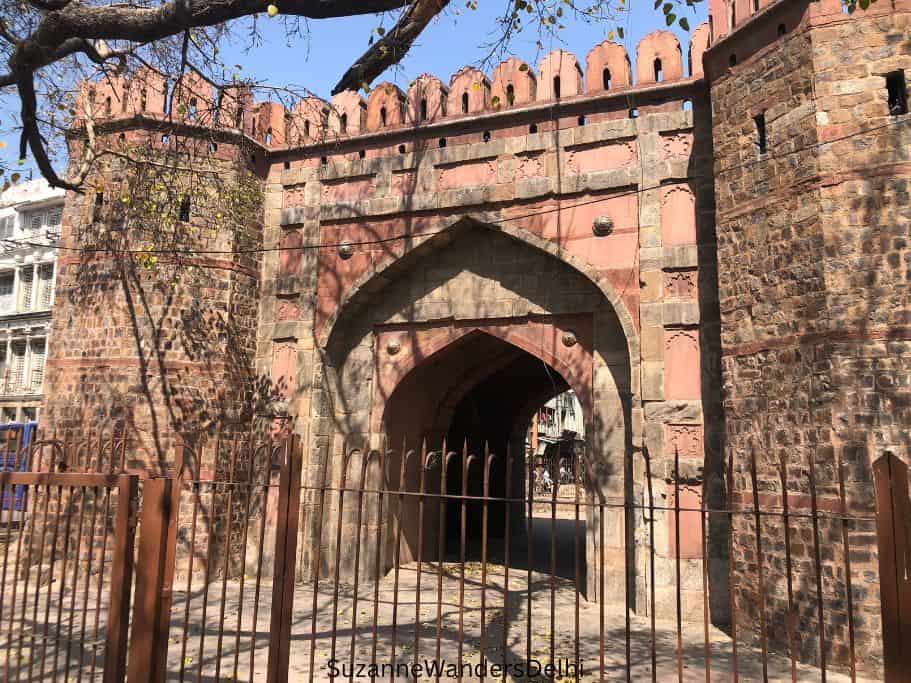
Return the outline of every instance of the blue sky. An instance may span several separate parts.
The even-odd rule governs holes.
[[[367,16],[310,22],[301,26],[309,33],[289,43],[281,17],[270,19],[264,13],[257,21],[263,42],[247,51],[240,45],[223,45],[222,56],[226,64],[242,64],[242,75],[273,85],[303,86],[321,97],[328,98],[332,88],[350,64],[366,49],[371,30],[380,24],[376,16]],[[389,70],[381,79],[395,82],[405,89],[409,81],[424,72],[434,73],[448,84],[449,76],[465,65],[477,65],[487,54],[485,47],[496,28],[496,19],[505,4],[504,0],[479,0],[477,10],[467,10],[461,0],[456,0],[447,14],[433,21],[398,68]],[[572,51],[583,65],[587,51],[603,39],[615,24],[596,23],[590,24],[567,17],[566,28],[560,34],[560,40],[546,39],[544,52],[559,47]],[[624,43],[631,57],[635,61],[635,45],[642,36],[665,25],[663,17],[653,9],[653,0],[627,0],[631,9],[619,16],[618,21],[625,29]],[[536,44],[538,37],[535,31],[530,30],[514,39],[510,52],[535,66],[541,54]],[[7,137],[7,148],[0,153],[1,162],[16,167],[18,139]],[[706,19],[707,2],[701,1],[688,16],[692,29]],[[14,101],[8,96],[0,99],[0,114],[6,131]],[[675,25],[674,30],[680,39],[686,55],[687,35]],[[32,159],[20,167],[24,177],[33,166]],[[388,16],[385,25],[391,25]]]

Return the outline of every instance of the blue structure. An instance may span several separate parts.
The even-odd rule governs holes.
[[[0,468],[4,471],[28,471],[29,467],[28,458],[28,446],[34,440],[37,427],[37,422],[10,422],[0,424]],[[8,487],[3,489],[0,501],[0,510],[9,510],[11,506],[16,512],[25,510],[27,503],[26,486],[16,486],[11,493]],[[16,432],[15,437],[10,432]]]

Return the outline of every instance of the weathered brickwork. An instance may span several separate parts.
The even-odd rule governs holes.
[[[118,261],[88,254],[63,259],[48,380],[47,427],[63,432],[109,416],[136,426],[152,456],[136,468],[170,468],[175,432],[226,427],[257,415],[290,422],[305,442],[305,481],[338,483],[360,471],[357,456],[343,473],[343,452],[426,438],[435,450],[444,439],[521,454],[530,415],[552,394],[572,387],[585,412],[589,495],[612,506],[587,518],[586,597],[595,598],[595,580],[604,568],[606,600],[648,613],[653,586],[657,617],[675,618],[674,556],[682,557],[682,615],[701,622],[703,540],[697,513],[682,512],[680,539],[671,513],[678,484],[682,507],[732,508],[732,516],[710,515],[705,546],[712,622],[758,640],[760,593],[771,647],[784,652],[795,635],[818,632],[814,554],[822,556],[823,619],[829,665],[847,664],[847,612],[840,522],[823,519],[815,536],[807,516],[791,517],[787,555],[781,518],[769,515],[754,529],[752,456],[761,504],[777,512],[787,492],[791,509],[806,516],[812,466],[823,512],[838,511],[837,461],[843,462],[849,508],[858,514],[872,511],[871,461],[888,450],[908,459],[909,389],[909,116],[888,113],[884,74],[911,69],[909,2],[881,0],[865,13],[843,14],[840,0],[737,2],[710,1],[711,22],[694,30],[686,58],[672,33],[659,30],[640,41],[633,65],[622,46],[604,41],[582,59],[558,49],[531,68],[512,57],[489,74],[465,67],[447,81],[421,74],[404,92],[390,82],[377,85],[366,98],[349,91],[326,102],[311,96],[289,109],[230,88],[216,118],[182,119],[181,138],[205,144],[232,178],[251,170],[262,195],[253,216],[237,231],[213,231],[200,221],[199,246],[232,254],[194,262],[193,280],[163,281],[163,268],[132,269],[126,289]],[[346,538],[369,538],[398,518],[395,499],[361,519],[330,494],[322,528],[316,528],[316,493],[303,500],[299,570],[302,578],[335,566],[337,524]],[[881,668],[877,558],[871,526],[852,526],[853,614],[861,671],[876,675]],[[124,82],[82,95],[125,102],[99,129],[114,142],[120,131],[155,137],[166,111],[157,94],[138,103]],[[112,225],[111,219],[91,221],[94,197],[71,197],[65,217],[64,245],[85,246],[83,227]],[[364,542],[360,568],[391,567],[393,548]],[[419,536],[406,502],[403,557],[413,559]],[[819,661],[818,639],[799,637],[794,645],[801,660]],[[424,548],[436,548],[437,512],[426,509]],[[213,88],[192,80],[199,101],[217,101]],[[520,494],[526,480],[521,473],[496,492]],[[788,613],[787,561],[792,565],[795,610]],[[658,509],[624,518],[623,503]],[[353,573],[354,554],[346,551],[339,561],[344,575]],[[405,486],[416,489],[420,474],[405,470]],[[104,185],[119,172],[106,166],[97,175]],[[603,525],[606,543],[597,552],[594,535]]]
[[[108,157],[86,182],[95,191],[68,197],[60,240],[67,248],[57,269],[57,300],[62,308],[52,322],[61,338],[50,350],[46,380],[49,391],[43,418],[50,432],[77,442],[91,430],[108,429],[126,433],[134,446],[129,468],[153,474],[173,468],[176,436],[198,434],[196,461],[187,463],[195,472],[224,473],[228,457],[218,457],[204,435],[220,431],[227,436],[249,423],[258,385],[252,374],[259,285],[260,207],[250,218],[250,230],[221,230],[199,204],[190,208],[191,215],[175,229],[150,227],[153,220],[130,222],[129,203],[141,201],[121,159]],[[160,134],[130,131],[130,137],[111,135],[111,147],[121,150],[153,140],[163,157],[169,144],[205,157],[204,163],[226,177],[242,177],[247,173],[239,148],[223,144],[217,153],[209,154],[210,142],[190,135],[160,143]],[[177,235],[199,254],[184,258],[170,253]],[[227,259],[233,249],[245,250]],[[72,143],[75,159],[79,145]]]
[[[732,499],[751,506],[750,453],[756,452],[758,485],[770,504],[781,506],[784,486],[794,501],[808,492],[811,464],[820,494],[837,511],[839,460],[843,465],[849,509],[873,515],[872,462],[888,450],[907,460],[908,338],[909,136],[908,115],[890,116],[885,74],[911,67],[911,4],[881,3],[853,16],[842,13],[839,1],[777,4],[713,46],[705,59],[712,97],[722,343],[727,458],[734,469]],[[790,522],[796,615],[788,616],[784,535],[780,519],[763,521],[766,617],[771,641],[784,648],[795,634],[818,632],[819,624],[814,577],[814,537],[808,520]],[[878,569],[872,525],[857,524],[851,529],[854,619],[860,668],[875,673],[881,665]],[[846,585],[840,523],[823,521],[819,530],[825,631],[828,663],[845,667],[849,658]],[[739,575],[755,577],[759,561],[752,519],[734,520],[734,568]],[[758,638],[760,584],[742,579],[734,600],[741,632]],[[819,662],[819,642],[796,637],[800,657]],[[765,116],[768,151],[759,150],[757,116]],[[719,2],[713,23],[718,33],[727,9]]]

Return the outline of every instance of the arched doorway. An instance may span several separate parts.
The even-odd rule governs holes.
[[[622,530],[622,505],[632,490],[630,470],[638,345],[628,312],[609,284],[546,241],[511,227],[511,232],[465,220],[447,228],[360,283],[335,314],[327,318],[320,376],[323,392],[312,429],[316,439],[325,439],[335,452],[354,435],[375,448],[386,442],[396,451],[420,448],[425,438],[429,452],[441,451],[443,442],[460,456],[465,441],[476,459],[482,456],[485,443],[498,459],[491,478],[492,486],[521,499],[526,477],[522,439],[532,415],[548,399],[569,386],[579,398],[585,412],[590,500],[622,504],[608,528],[616,565],[609,568],[609,583],[623,600],[625,539]],[[422,518],[415,495],[404,502],[402,562],[415,560],[421,535],[422,559],[437,556],[440,516],[426,503]],[[428,499],[441,487],[443,452],[422,471]],[[587,518],[584,554],[588,568],[588,594],[598,558],[591,533],[598,521]],[[410,491],[419,490],[422,473],[415,458],[403,475]],[[517,473],[505,484],[506,452],[507,446]],[[385,524],[397,524],[397,502],[391,499]],[[391,569],[394,552],[384,543],[382,566]],[[387,468],[396,487],[400,461]],[[369,564],[372,550],[368,549],[360,555]],[[338,468],[333,460],[331,476],[338,480]],[[523,516],[517,513],[513,524],[522,524]]]
[[[421,507],[415,498],[406,499],[402,513],[406,559],[417,559],[419,526],[424,529],[421,560],[465,558],[479,560],[486,513],[487,558],[493,561],[503,558],[506,533],[505,499],[512,499],[509,523],[515,566],[520,567],[528,560],[523,546],[528,542],[525,504],[519,501],[526,497],[534,453],[528,453],[526,439],[533,415],[547,401],[571,388],[565,376],[543,358],[483,330],[473,329],[413,368],[401,381],[385,403],[385,424],[392,444],[427,442],[428,451],[440,454],[429,457],[422,486],[431,496]],[[591,359],[586,340],[571,360],[579,369],[572,375],[579,390],[586,391],[584,380],[590,376]],[[404,488],[413,492],[421,489],[420,469],[406,466]],[[548,551],[533,553],[544,570],[549,566]],[[551,334],[563,336],[553,322],[538,321],[537,326],[551,328]],[[558,540],[561,547],[573,542],[562,532]],[[396,457],[389,471],[397,472],[402,464]],[[531,531],[541,531],[540,546],[547,545],[540,528]],[[444,503],[434,496],[438,493],[446,494]],[[584,520],[576,531],[584,534]],[[561,569],[567,574],[570,570],[562,562]],[[470,497],[463,506],[461,496]],[[482,498],[490,499],[485,509]],[[569,528],[561,522],[561,532]],[[587,420],[591,410],[584,408]]]

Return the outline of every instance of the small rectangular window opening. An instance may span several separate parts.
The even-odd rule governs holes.
[[[755,127],[756,125],[757,141],[757,146],[760,154],[765,154],[768,150],[768,145],[766,123],[765,114],[762,113],[754,117]]]
[[[902,115],[908,113],[908,98],[907,85],[904,70],[899,70],[885,75],[887,88],[889,113],[892,115]]]
[[[179,208],[179,220],[182,222],[189,222],[190,218],[191,208],[191,202],[189,196],[184,196],[181,200]]]

